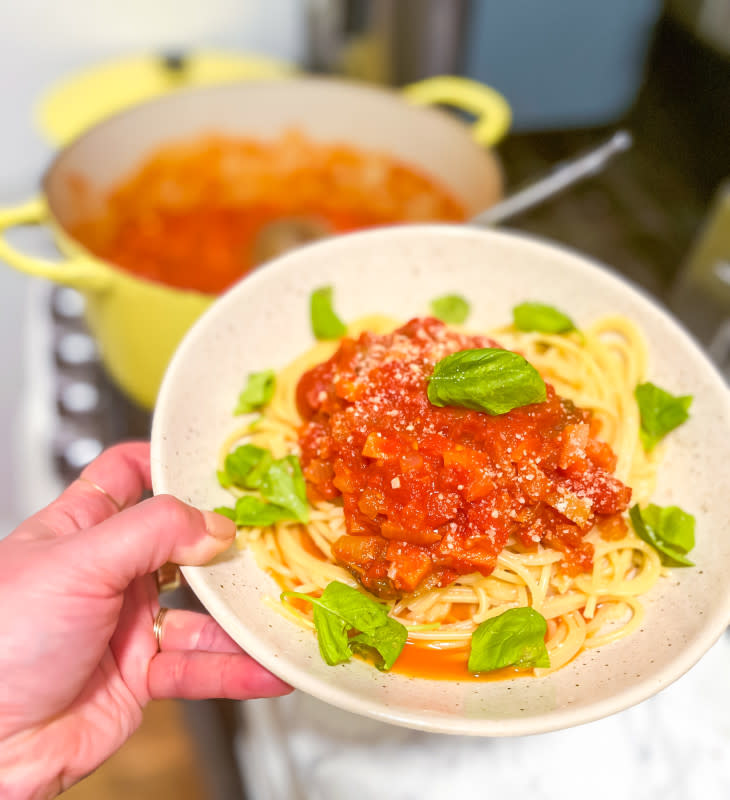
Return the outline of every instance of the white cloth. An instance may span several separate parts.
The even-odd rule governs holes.
[[[492,797],[501,800],[579,800],[727,800],[730,796],[730,635],[726,634],[689,673],[659,694],[636,707],[596,722],[557,732],[528,737],[488,739],[430,734],[393,726],[342,712],[298,692],[284,698],[242,704],[248,729],[240,747],[249,796],[259,800],[431,800]]]

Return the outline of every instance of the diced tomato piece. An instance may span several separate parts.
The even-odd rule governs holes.
[[[332,546],[332,552],[335,559],[349,566],[355,566],[364,570],[372,562],[385,557],[388,544],[381,536],[358,536],[346,534],[338,538]]]
[[[471,477],[466,487],[465,499],[470,502],[477,499],[484,497],[492,493],[495,488],[495,484],[492,478],[486,473],[481,473]]]
[[[390,460],[409,454],[410,447],[408,442],[398,435],[384,433],[377,430],[377,432],[373,432],[368,435],[362,450],[362,455],[371,458],[382,460]]]
[[[306,478],[313,483],[329,483],[334,476],[334,472],[332,464],[322,459],[312,459],[308,464],[304,473]]]
[[[592,469],[578,475],[570,475],[565,483],[570,489],[591,500],[594,513],[604,515],[614,514],[626,510],[630,501],[632,492],[631,488],[626,486],[611,474],[601,469]]]
[[[617,457],[610,445],[602,441],[595,439],[589,439],[586,448],[586,452],[593,464],[612,473],[616,469]]]
[[[444,467],[460,467],[464,476],[463,481],[465,500],[470,501],[487,495],[495,489],[495,483],[492,477],[493,468],[492,463],[487,454],[470,448],[461,447],[446,451],[443,455]]]
[[[310,420],[322,404],[322,394],[326,395],[326,387],[330,384],[333,366],[329,364],[324,369],[320,366],[304,373],[297,384],[296,397],[297,409],[304,420]]]
[[[590,498],[580,496],[573,492],[564,489],[561,491],[556,491],[546,498],[547,503],[562,515],[580,527],[584,529],[591,527],[592,523],[592,508],[593,504]]]
[[[563,535],[559,532],[553,532],[546,541],[550,544],[563,551],[565,556],[561,563],[561,567],[569,574],[574,575],[589,571],[592,567],[593,559],[593,547],[590,543],[578,538],[572,538],[572,544],[568,544],[567,539],[563,539]]]
[[[423,468],[425,462],[423,456],[415,450],[400,455],[399,461],[400,471],[404,473],[419,471]]]
[[[397,590],[413,592],[418,586],[433,570],[433,563],[430,556],[423,549],[407,543],[394,541],[389,544],[386,553],[386,559],[390,561],[390,566],[388,574]]]
[[[352,471],[345,466],[342,462],[336,461],[334,465],[334,470],[335,476],[331,482],[339,491],[343,496],[352,492],[358,484]],[[302,472],[308,468],[306,462]]]
[[[442,434],[431,434],[422,437],[419,443],[419,450],[429,455],[434,455],[443,456],[444,453],[454,447],[454,442]]]
[[[334,384],[335,391],[338,397],[350,402],[355,402],[362,397],[366,389],[362,382],[350,379],[341,379]]]
[[[516,537],[525,548],[533,548],[545,538],[548,528],[544,517],[535,517],[532,521],[525,525],[520,526],[515,533]]]
[[[517,465],[516,475],[522,490],[529,499],[535,502],[545,498],[554,490],[554,486],[543,471],[535,464],[531,462],[527,462]]]
[[[462,504],[462,498],[458,493],[442,492],[436,493],[429,493],[425,499],[425,506],[426,516],[429,525],[437,527],[453,519],[457,513]]]
[[[381,529],[382,535],[389,540],[395,540],[409,543],[414,545],[425,546],[440,541],[441,535],[437,530],[423,527],[409,528],[405,528],[401,525],[398,525],[389,520],[382,522]]]
[[[491,574],[495,567],[498,553],[501,549],[495,550],[494,544],[489,536],[473,537],[468,541],[462,536],[447,534],[437,546],[438,564],[452,568],[459,572],[472,571],[477,571],[485,575]],[[467,570],[463,569],[466,564]]]
[[[628,531],[628,526],[624,517],[619,514],[615,514],[598,519],[598,528],[602,539],[609,541],[619,540],[625,537]]]
[[[387,508],[384,495],[381,491],[371,488],[365,488],[360,496],[357,504],[360,511],[371,519],[375,519],[377,515],[384,512]]]
[[[589,425],[585,423],[567,424],[562,433],[562,445],[559,458],[559,468],[566,469],[570,467],[579,467],[586,461],[586,448],[589,438]]]

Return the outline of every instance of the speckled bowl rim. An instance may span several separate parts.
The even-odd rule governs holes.
[[[692,337],[649,295],[603,265],[568,248],[520,233],[477,229],[453,225],[410,225],[360,232],[309,245],[274,260],[224,293],[195,323],[178,348],[165,374],[154,413],[151,440],[151,467],[154,493],[172,493],[188,501],[195,499],[175,485],[176,467],[169,442],[177,433],[170,423],[197,347],[224,317],[229,316],[267,283],[277,281],[286,293],[287,279],[305,264],[319,263],[323,259],[346,259],[348,254],[402,246],[421,247],[426,240],[443,252],[463,241],[477,248],[513,249],[555,265],[557,272],[545,278],[545,295],[538,289],[532,299],[550,300],[550,285],[563,268],[567,279],[595,284],[596,294],[603,290],[642,310],[661,333],[671,336],[668,343],[693,357],[689,373],[705,382],[710,397],[704,399],[726,434],[714,438],[716,447],[730,457],[730,393],[721,376]],[[718,639],[730,622],[730,581],[716,594],[717,603],[703,610],[702,621],[688,646],[676,649],[648,675],[637,675],[609,695],[576,706],[573,702],[545,709],[538,707],[505,718],[484,713],[478,716],[451,714],[426,708],[398,708],[342,684],[340,670],[359,669],[346,664],[325,675],[312,670],[311,663],[296,663],[283,652],[273,652],[264,631],[251,629],[244,618],[238,615],[217,583],[215,563],[210,567],[184,567],[183,574],[200,601],[218,622],[255,659],[296,688],[344,710],[394,724],[433,732],[489,736],[513,736],[541,733],[590,722],[628,708],[657,693],[687,672]],[[434,682],[388,675],[399,682],[404,692],[410,692],[415,682],[433,684],[447,695],[458,682]],[[730,573],[730,550],[723,551],[719,560],[726,575]],[[507,682],[478,684],[487,694]],[[571,665],[544,679],[518,679],[549,681],[571,669]],[[594,664],[588,672],[598,681],[602,668]],[[308,346],[290,343],[292,357]],[[696,430],[708,434],[702,420],[694,423]],[[571,314],[570,297],[559,305]],[[708,572],[719,572],[720,564],[712,563]],[[315,639],[309,634],[312,650],[316,652]],[[686,443],[696,434],[684,433]],[[727,483],[724,476],[718,486]]]

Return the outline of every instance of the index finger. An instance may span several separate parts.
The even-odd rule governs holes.
[[[129,442],[110,447],[88,465],[77,479],[54,501],[31,518],[28,523],[39,523],[56,535],[64,535],[96,525],[123,509],[134,504],[140,500],[145,491],[151,489],[150,466],[150,450],[148,442]]]

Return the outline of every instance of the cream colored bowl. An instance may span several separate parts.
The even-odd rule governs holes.
[[[454,226],[410,226],[350,235],[306,247],[276,260],[217,299],[187,334],[164,376],[152,428],[152,468],[155,493],[167,492],[205,509],[228,501],[215,476],[217,453],[232,424],[231,412],[247,372],[284,365],[312,343],[307,302],[312,288],[332,284],[339,313],[347,321],[377,311],[403,319],[427,312],[430,299],[448,292],[460,292],[472,302],[471,327],[488,329],[511,320],[511,307],[527,298],[552,304],[571,314],[580,327],[605,313],[621,312],[639,323],[647,336],[650,353],[650,379],[678,394],[694,394],[690,420],[672,434],[660,471],[654,502],[679,505],[697,516],[697,543],[692,555],[696,568],[672,570],[647,596],[647,615],[640,630],[619,642],[581,654],[565,668],[546,677],[487,682],[434,681],[381,673],[359,661],[332,668],[320,660],[314,635],[297,627],[261,602],[265,595],[278,596],[278,585],[257,567],[248,553],[232,549],[209,566],[184,569],[189,584],[214,617],[247,652],[290,684],[340,708],[396,724],[437,732],[493,736],[524,735],[558,729],[600,718],[648,698],[682,675],[711,647],[730,621],[730,539],[728,535],[730,484],[730,396],[724,383],[692,339],[657,304],[607,270],[567,250],[519,235]]]

